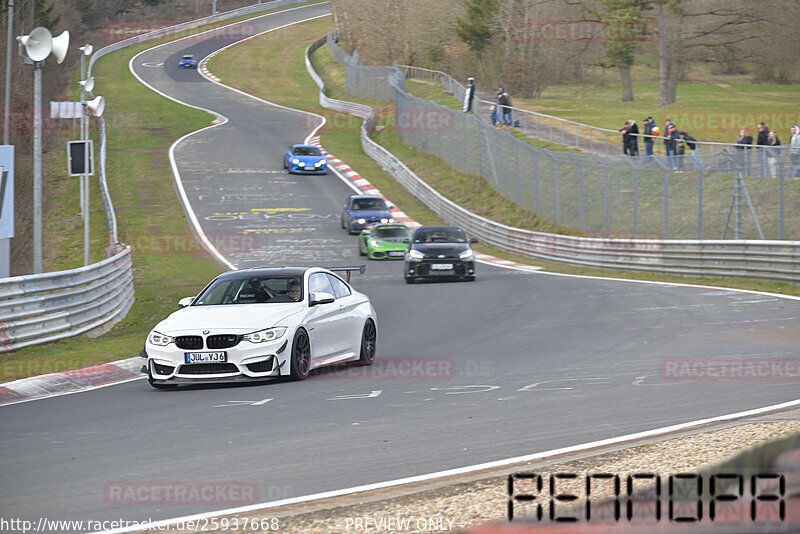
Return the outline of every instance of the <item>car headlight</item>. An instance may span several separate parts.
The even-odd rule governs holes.
[[[470,259],[473,255],[474,254],[472,250],[468,249],[463,251],[459,254],[459,258],[462,259]]]
[[[254,343],[259,343],[272,341],[281,337],[285,334],[287,327],[275,327],[251,333],[243,335],[243,339]]]
[[[148,340],[151,344],[159,346],[166,346],[174,341],[174,337],[164,335],[154,330],[149,333]]]
[[[300,167],[304,167],[305,165],[305,163],[303,162],[299,162],[297,165]]]
[[[299,159],[295,158],[291,160],[293,164],[297,164],[299,163]]]
[[[418,259],[424,259],[424,254],[418,250],[410,249],[409,251],[408,249],[408,254],[411,258]]]
[[[360,218],[357,220],[358,224],[364,224],[366,223],[366,219],[362,218]]]
[[[325,160],[321,160],[315,163],[315,167],[320,167],[324,165],[325,164]]]
[[[369,242],[372,247],[378,247],[380,246],[380,242],[378,240],[374,239],[370,239]]]

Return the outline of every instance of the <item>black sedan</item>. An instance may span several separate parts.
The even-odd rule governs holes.
[[[405,282],[410,284],[419,279],[425,279],[429,280],[451,278],[471,281],[475,280],[475,256],[470,244],[479,242],[476,238],[469,239],[462,228],[455,226],[420,226],[414,233],[405,256],[404,269]]]

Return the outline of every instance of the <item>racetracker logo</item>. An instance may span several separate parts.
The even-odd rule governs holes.
[[[371,366],[351,366],[347,365],[323,367],[317,372],[321,378],[366,379],[429,380],[434,379],[450,379],[456,376],[456,363],[454,359],[445,357],[439,358],[409,357],[390,357],[386,358],[378,358]]]
[[[663,32],[657,19],[625,20],[555,20],[515,19],[509,25],[509,34],[512,41],[518,43],[585,43],[590,42],[605,43],[614,42],[619,43],[658,42],[660,36]]]
[[[734,381],[746,380],[761,381],[800,381],[800,358],[754,358],[734,357],[722,358],[689,358],[665,359],[661,361],[660,368],[661,377],[666,380],[691,380]]]
[[[180,505],[191,504],[236,506],[257,503],[259,499],[258,487],[255,483],[243,482],[171,482],[167,481],[157,482],[146,481],[144,482],[108,482],[104,488],[104,496],[106,504],[123,505]]]

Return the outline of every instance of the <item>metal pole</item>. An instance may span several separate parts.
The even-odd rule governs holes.
[[[14,0],[8,0],[8,23],[6,65],[5,74],[4,116],[4,136],[3,145],[9,145],[10,129],[10,116],[11,112],[10,108],[11,78],[12,47],[13,41],[12,37],[13,33],[13,22]]]
[[[213,0],[212,16],[217,14],[217,0]]]
[[[80,131],[80,140],[84,142],[85,116],[85,90],[84,85],[80,84],[80,100],[81,104]],[[80,214],[84,221],[86,212],[85,207],[85,183],[82,175],[79,180],[80,184]],[[81,80],[85,82],[85,55],[81,52]]]
[[[38,274],[42,272],[42,132],[41,99],[42,73],[43,61],[33,62],[34,76],[34,113],[33,168],[33,274]]]
[[[90,185],[89,166],[90,162],[89,153],[89,135],[90,121],[87,115],[85,122],[85,131],[82,135],[85,141],[84,148],[84,169],[85,173],[81,178],[84,185],[84,266],[89,265],[90,261],[90,208],[89,204],[90,194]],[[86,108],[84,102],[83,114],[86,115]]]

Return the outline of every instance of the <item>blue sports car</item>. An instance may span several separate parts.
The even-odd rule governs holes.
[[[327,174],[327,163],[326,154],[321,151],[318,147],[311,145],[293,145],[284,153],[283,162],[284,169],[288,169],[290,173],[317,174]]]
[[[179,62],[179,68],[184,68],[197,69],[197,62],[193,55],[190,54],[182,56]]]
[[[382,196],[378,195],[362,195],[355,194],[346,196],[346,202],[342,213],[341,224],[342,228],[346,228],[350,234],[359,233],[368,226],[377,223],[392,223],[396,222],[390,210]]]

